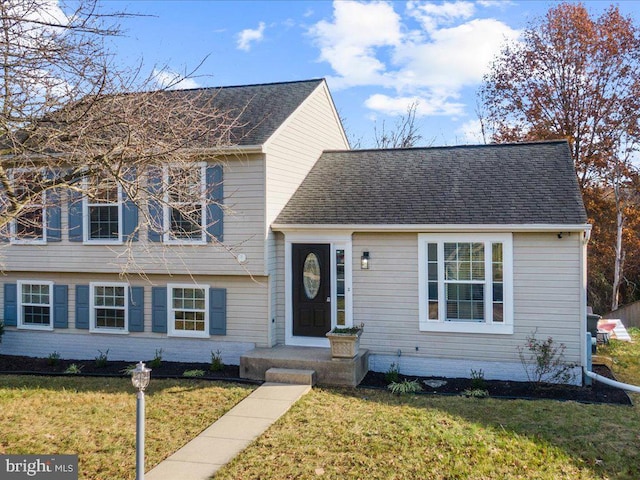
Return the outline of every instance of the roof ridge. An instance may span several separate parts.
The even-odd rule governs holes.
[[[344,153],[348,152],[352,153],[365,152],[404,151],[442,150],[451,149],[463,149],[484,148],[493,147],[497,148],[508,147],[519,147],[527,145],[560,144],[569,142],[567,139],[550,139],[548,140],[544,140],[517,142],[496,143],[484,144],[473,144],[451,145],[433,146],[411,147],[389,148],[368,148],[360,149],[326,150],[322,153]]]
[[[235,89],[255,87],[261,87],[281,85],[288,85],[304,83],[312,83],[325,81],[325,78],[313,78],[315,79],[297,80],[276,82],[272,82],[248,84],[227,85],[217,86],[199,87],[184,89],[164,89],[152,90],[144,92],[130,92],[134,94],[137,93],[171,92],[189,92],[213,90]]]

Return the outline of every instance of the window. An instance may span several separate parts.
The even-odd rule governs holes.
[[[51,330],[53,327],[53,282],[18,281],[18,327],[28,329],[40,329]]]
[[[85,179],[86,190],[91,194],[85,198],[84,207],[84,215],[86,228],[84,228],[86,242],[105,243],[117,243],[122,241],[122,190],[120,185],[113,180],[101,179]]]
[[[31,191],[32,185],[37,184],[40,174],[25,170],[13,170],[11,173],[11,178],[13,182],[17,201],[22,204],[22,209],[17,217],[11,222],[10,229],[12,242],[17,243],[42,243],[46,242],[46,212],[45,208],[46,192],[42,192],[36,194]]]
[[[90,327],[91,331],[116,333],[126,333],[128,330],[128,312],[127,312],[129,289],[128,284],[114,283],[90,283]]]
[[[419,234],[419,282],[421,286],[420,301],[420,329],[427,331],[446,331],[476,333],[513,333],[512,318],[512,239],[510,234]]]
[[[168,301],[169,335],[181,336],[202,337],[209,336],[209,300],[208,287],[199,287],[191,285],[167,285]]]
[[[165,166],[165,181],[166,189],[165,193],[164,224],[169,226],[168,230],[163,241],[181,243],[201,243],[206,242],[206,213],[206,163],[199,163],[194,166]]]
[[[345,249],[335,249],[336,275],[336,325],[343,327],[346,325],[346,308],[345,285]]]

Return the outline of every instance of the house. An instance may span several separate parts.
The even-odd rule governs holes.
[[[152,358],[160,348],[166,360],[206,362],[218,350],[226,364],[237,364],[252,351],[291,348],[309,357],[328,348],[325,333],[333,327],[366,323],[361,345],[370,369],[384,372],[395,362],[403,373],[466,377],[482,368],[486,379],[526,379],[517,351],[531,333],[566,344],[566,360],[586,366],[586,245],[590,231],[566,141],[499,145],[351,151],[324,79],[215,89],[216,100],[226,108],[243,108],[243,134],[224,158],[201,159],[201,181],[220,185],[206,214],[216,218],[212,235],[225,243],[176,241],[152,230],[136,232],[134,241],[124,245],[123,237],[134,231],[135,217],[122,208],[121,234],[115,242],[95,242],[88,235],[87,199],[61,195],[59,206],[46,213],[42,230],[52,233],[36,242],[15,240],[3,248],[5,273],[0,300],[7,329],[1,349],[6,354],[45,356],[55,351],[66,358],[91,359],[108,350],[110,359],[135,360]],[[132,248],[137,261],[131,265],[125,248]],[[223,245],[233,245],[232,256]]]

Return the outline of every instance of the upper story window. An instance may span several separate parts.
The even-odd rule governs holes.
[[[202,243],[206,242],[206,175],[206,163],[198,163],[187,167],[173,165],[165,166],[164,171],[165,199],[164,214],[164,225],[168,226],[164,236],[164,242],[189,243]]]
[[[17,200],[20,205],[21,210],[17,217],[10,224],[11,241],[14,243],[46,243],[46,192],[34,193],[31,190],[38,180],[39,175],[37,172],[24,170],[12,170],[11,175]]]
[[[53,282],[17,281],[18,291],[17,298],[18,328],[49,330],[53,329]]]
[[[513,312],[512,236],[507,234],[419,234],[420,329],[426,331],[442,331],[468,333],[513,333]]]
[[[118,183],[112,180],[100,179],[85,179],[86,191],[91,193],[84,200],[84,212],[85,226],[83,230],[85,234],[84,242],[101,243],[118,243],[122,241],[122,188]]]

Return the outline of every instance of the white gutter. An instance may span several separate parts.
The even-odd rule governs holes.
[[[272,230],[286,232],[328,230],[359,232],[384,232],[388,231],[399,232],[465,232],[470,231],[493,232],[551,232],[563,233],[580,232],[590,232],[591,224],[473,224],[272,224]]]
[[[631,385],[613,380],[590,371],[585,368],[584,370],[584,374],[589,377],[595,380],[610,386],[632,392],[636,393],[640,393],[640,386]]]

